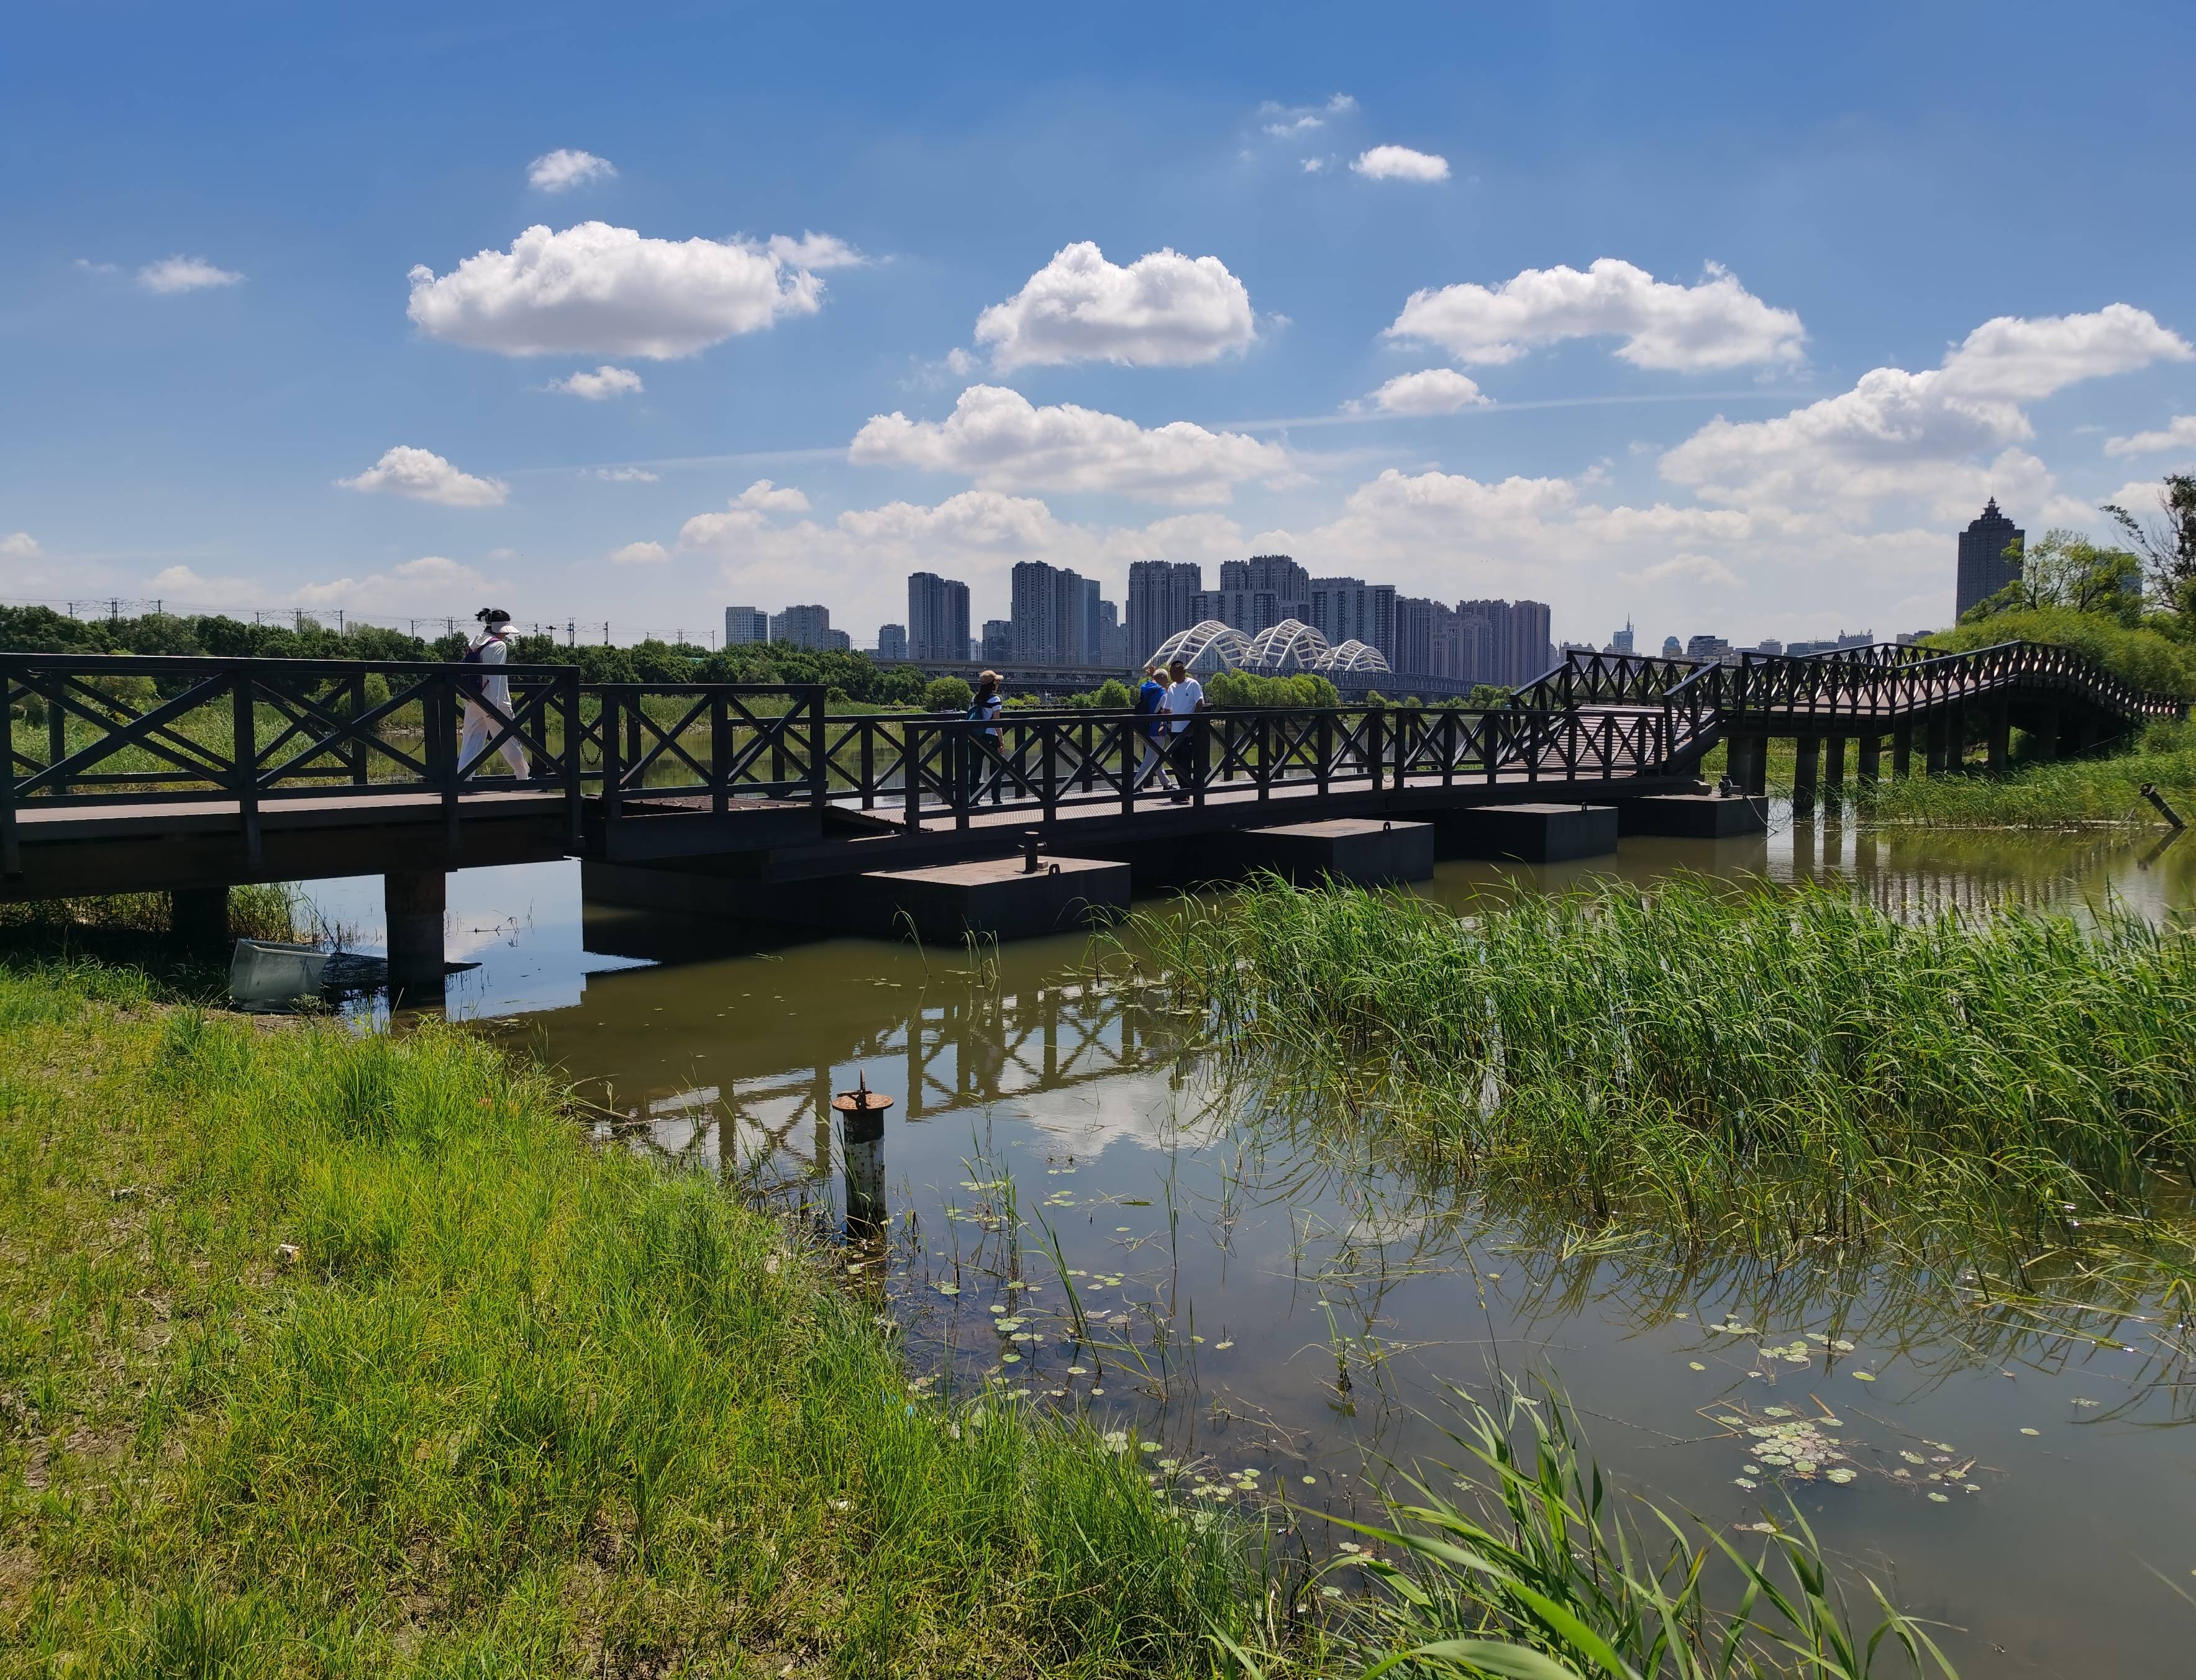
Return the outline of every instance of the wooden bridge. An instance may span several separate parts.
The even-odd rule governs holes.
[[[761,914],[858,899],[849,881],[1012,856],[1033,832],[1054,856],[1131,859],[1152,878],[1221,875],[1229,839],[1337,819],[1435,823],[1465,834],[1496,805],[1609,804],[1692,793],[1702,756],[1723,743],[1738,789],[1760,794],[1768,738],[1798,742],[1797,801],[1842,778],[1849,744],[1860,776],[1875,777],[1888,737],[1894,775],[1961,768],[1975,742],[1987,769],[2002,768],[2016,726],[2047,756],[2086,750],[2185,703],[2136,690],[2066,649],[2014,643],[1962,655],[1884,645],[1798,659],[1744,655],[1733,665],[1576,653],[1496,710],[1372,705],[1198,713],[1170,757],[1179,794],[1141,780],[1148,719],[1068,707],[1007,711],[994,736],[956,715],[835,712],[820,686],[581,684],[573,667],[506,666],[512,708],[484,748],[460,763],[458,726],[472,667],[435,664],[0,654],[9,728],[8,775],[0,778],[0,901],[158,890],[176,894],[178,921],[216,931],[230,885],[361,873],[387,877],[393,968],[439,973],[444,873],[456,868],[580,857],[592,895],[666,908]],[[524,782],[500,773],[504,742],[519,743],[533,767]]]

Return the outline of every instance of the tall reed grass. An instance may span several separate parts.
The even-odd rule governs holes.
[[[832,1291],[772,1222],[705,1181],[589,1150],[546,1085],[457,1031],[360,1037],[325,1024],[274,1031],[188,1011],[149,1010],[114,981],[0,974],[0,1673],[271,1676],[348,1673],[1168,1674],[1202,1671],[1208,1630],[1258,1643],[1263,1577],[1231,1530],[1178,1516],[1090,1429],[1026,1420],[1011,1404],[940,1406],[911,1394],[874,1302]]]
[[[1984,1228],[2031,1248],[2091,1209],[2141,1217],[2166,1173],[2186,1181],[2196,1159],[2196,942],[2107,909],[2087,929],[2068,919],[2012,911],[1905,925],[1830,889],[1740,890],[1682,875],[1647,893],[1611,882],[1459,915],[1407,894],[1295,890],[1268,878],[1239,894],[1141,920],[1138,932],[1174,985],[1209,1007],[1225,1061],[1268,1105],[1372,1128],[1390,1158],[1592,1221],[1638,1217],[1701,1242],[1737,1242],[1780,1253],[1800,1244],[1857,1242],[1887,1229]]]
[[[1951,1677],[1954,1670],[1923,1626],[1895,1609],[1874,1582],[1860,1583],[1874,1606],[1875,1625],[1860,1629],[1803,1517],[1761,1525],[1770,1536],[1742,1547],[1712,1527],[1641,1498],[1620,1499],[1581,1450],[1574,1418],[1559,1394],[1511,1393],[1505,1416],[1459,1396],[1467,1421],[1452,1437],[1467,1461],[1451,1492],[1414,1479],[1415,1498],[1390,1496],[1393,1526],[1352,1525],[1375,1544],[1361,1565],[1379,1588],[1359,1612],[1338,1624],[1338,1649],[1362,1665],[1362,1680],[1389,1673],[1418,1676],[1489,1675],[1540,1680],[1746,1680],[1770,1675],[1858,1680],[1885,1668]]]

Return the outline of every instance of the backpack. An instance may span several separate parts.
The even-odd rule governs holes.
[[[481,701],[485,698],[484,677],[459,675],[456,685],[460,695],[471,701]],[[475,645],[469,645],[456,662],[477,667],[485,664],[480,655],[488,643],[483,642]]]

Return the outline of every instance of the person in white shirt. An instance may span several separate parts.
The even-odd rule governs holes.
[[[507,676],[497,673],[468,679],[459,759],[461,766],[481,753],[494,733],[510,719],[511,704]],[[510,615],[499,609],[484,609],[476,615],[483,627],[468,644],[462,663],[499,667],[507,662]],[[515,736],[501,741],[499,749],[515,778],[529,779],[530,772],[524,748]],[[477,765],[470,774],[477,777],[480,768]]]
[[[1170,684],[1162,707],[1168,715],[1170,735],[1168,755],[1172,763],[1177,783],[1170,802],[1187,803],[1191,796],[1188,790],[1197,784],[1198,732],[1191,730],[1191,717],[1206,706],[1201,684],[1189,673],[1186,663],[1177,659],[1169,666]]]

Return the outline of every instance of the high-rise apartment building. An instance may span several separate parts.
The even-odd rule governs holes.
[[[1401,597],[1396,601],[1397,655],[1390,663],[1398,673],[1469,680],[1473,679],[1462,663],[1465,643],[1459,613],[1447,604],[1425,598]]]
[[[881,660],[905,661],[909,656],[909,635],[906,626],[895,623],[887,623],[880,628],[876,655]]]
[[[851,640],[844,632],[835,632],[830,626],[829,609],[820,604],[790,605],[781,613],[770,616],[767,638],[773,643],[782,642],[814,650],[848,648]]]
[[[1333,646],[1352,638],[1378,649],[1395,668],[1399,653],[1396,640],[1396,591],[1393,585],[1373,585],[1353,577],[1309,578],[1309,622]]]
[[[1098,580],[1079,579],[1081,598],[1075,603],[1071,636],[1073,652],[1063,661],[1094,667],[1102,663],[1102,600]]]
[[[1146,660],[1169,638],[1197,622],[1193,599],[1202,589],[1202,569],[1195,563],[1148,561],[1130,563],[1125,616],[1132,662]]]
[[[1014,566],[1011,577],[1011,620],[1014,628],[1013,658],[1019,663],[1085,666],[1097,663],[1100,595],[1097,581],[1041,562],[1021,562]]]
[[[995,666],[1008,662],[1014,658],[1014,626],[1010,620],[997,619],[984,621],[976,657],[984,662]]]
[[[1457,610],[1460,617],[1484,623],[1488,652],[1485,676],[1474,672],[1472,680],[1518,688],[1534,680],[1555,665],[1555,652],[1550,636],[1551,611],[1546,603],[1483,599],[1459,602]]]
[[[1984,511],[1958,537],[1955,614],[1963,615],[1970,608],[1988,598],[2022,575],[2020,561],[2007,558],[2006,551],[2010,544],[2025,541],[2025,532],[2000,511],[1993,496]]]
[[[733,606],[726,609],[725,622],[725,643],[726,646],[767,643],[771,639],[769,615],[760,609],[746,606]]]
[[[1222,563],[1218,590],[1199,592],[1190,621],[1214,617],[1250,635],[1291,618],[1311,623],[1310,580],[1308,571],[1287,555],[1270,555]]]
[[[917,661],[960,661],[967,656],[970,629],[969,592],[967,583],[920,571],[908,576],[907,655]]]

